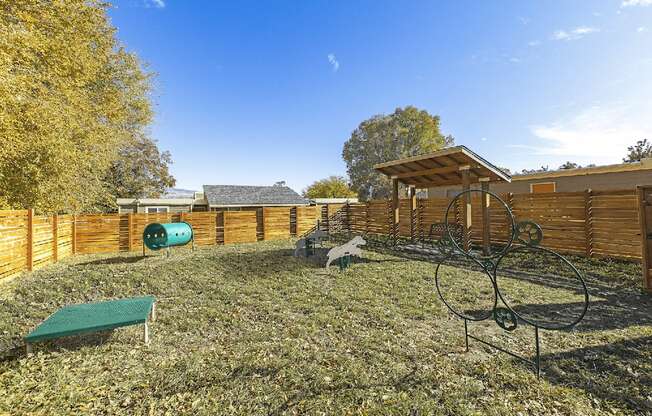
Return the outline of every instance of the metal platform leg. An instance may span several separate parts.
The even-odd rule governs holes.
[[[464,319],[465,338],[465,351],[468,352],[469,350],[468,330],[467,323],[467,319]]]
[[[25,349],[26,355],[31,355],[33,352],[32,344],[28,342],[26,343],[25,344]]]
[[[149,329],[148,324],[146,321],[144,324],[144,341],[145,345],[148,345],[149,343]]]
[[[151,322],[155,322],[157,318],[157,314],[156,303],[155,301],[152,305],[152,308],[150,316],[150,320]]]
[[[539,330],[538,326],[535,326],[535,340],[536,348],[535,365],[537,378],[540,378],[540,347],[539,334]]]

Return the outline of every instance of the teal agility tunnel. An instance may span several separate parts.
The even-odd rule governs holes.
[[[191,225],[185,222],[179,222],[175,223],[164,223],[166,224],[154,223],[148,224],[144,230],[143,235],[143,245],[152,250],[157,250],[174,246],[182,246],[193,240],[193,231]]]

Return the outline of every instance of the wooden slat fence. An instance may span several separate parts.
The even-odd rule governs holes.
[[[549,194],[525,194],[513,195],[512,202],[512,210],[517,221],[531,220],[540,225],[544,236],[542,246],[560,251],[579,254],[585,254],[587,244],[585,232],[585,200],[584,193],[551,193]]]
[[[317,222],[320,218],[321,208],[316,206],[311,206],[307,207],[296,207],[296,235],[300,236],[311,229],[317,225]]]
[[[264,240],[277,240],[290,238],[290,207],[273,207],[267,208],[263,208]]]
[[[74,217],[71,215],[59,215],[57,219],[57,235],[55,240],[57,245],[57,257],[53,260],[57,261],[73,255],[73,225]]]
[[[297,236],[310,229],[319,220],[327,227],[331,227],[357,234],[388,235],[392,230],[392,212],[390,201],[380,200],[366,203],[312,207],[275,207],[246,211],[140,214],[99,214],[46,216],[36,215],[30,210],[12,210],[0,211],[0,279],[28,270],[32,270],[75,254],[107,253],[142,249],[142,233],[145,226],[152,222],[186,221],[192,225],[195,235],[195,245],[201,246],[283,239],[289,238],[293,229]],[[568,193],[501,195],[512,210],[517,221],[532,220],[540,224],[544,232],[543,246],[560,251],[585,255],[635,259],[641,259],[641,242],[637,198],[634,190],[621,191],[581,192]],[[417,199],[414,227],[410,227],[410,218],[407,199],[400,201],[399,232],[402,237],[425,238],[432,223],[443,223],[445,211],[450,201],[445,198]],[[497,204],[491,203],[491,241],[503,241],[507,238],[508,225],[507,218]],[[482,222],[479,198],[472,198],[472,219],[471,236],[474,241],[481,241]],[[454,207],[454,218],[459,221],[459,207]]]
[[[75,237],[76,245],[76,253],[86,254],[116,252],[121,250],[120,240],[121,219],[119,214],[88,214],[86,215],[78,215],[76,218],[76,233]]]
[[[181,216],[181,221],[185,221],[191,225],[193,229],[194,244],[197,246],[204,246],[215,245],[217,242],[217,228],[218,224],[217,222],[218,216],[216,212],[194,212],[192,213],[183,213]]]
[[[35,270],[53,262],[54,250],[53,217],[49,216],[35,216],[33,222],[33,257],[32,261]]]
[[[231,212],[224,212],[224,243],[228,244],[236,243],[257,242],[257,215],[256,211],[233,211]]]
[[[391,231],[391,205],[390,201],[382,200],[376,200],[367,202],[367,233],[375,235],[388,235]]]
[[[638,206],[635,191],[628,191],[619,193],[594,191],[591,200],[591,216],[592,252],[597,255],[620,257],[641,258],[641,233],[638,218]]]
[[[28,210],[12,210],[10,211],[0,211],[0,278],[6,277],[20,272],[27,269],[28,245]]]
[[[540,224],[544,234],[542,246],[563,252],[584,255],[636,259],[641,259],[640,231],[635,190],[621,191],[595,191],[541,194],[505,194],[499,195],[513,212],[516,222],[530,220]],[[400,237],[426,238],[432,224],[444,222],[445,212],[451,200],[443,197],[417,200],[416,214],[417,220],[413,236],[410,232],[410,219],[407,199],[400,200],[399,225]],[[376,201],[366,204],[350,205],[347,210],[350,230],[354,233],[388,234],[391,220],[391,210],[383,210],[381,202]],[[508,238],[510,226],[505,210],[492,199],[490,204],[491,242],[504,242]],[[472,212],[471,238],[479,243],[482,238],[481,200],[478,196],[471,198]],[[460,222],[459,207],[453,206],[450,221]]]

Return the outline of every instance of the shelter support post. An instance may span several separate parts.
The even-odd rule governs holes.
[[[392,176],[392,199],[391,203],[392,209],[392,228],[391,233],[394,240],[396,239],[397,235],[398,226],[399,220],[399,200],[398,191],[399,185],[398,178]]]
[[[469,193],[467,192],[470,188],[470,166],[460,166],[459,168],[462,180],[462,191],[466,192],[463,196],[461,217],[462,215],[463,234],[462,238],[463,248],[467,252],[470,248],[470,228],[472,224],[471,217],[472,217],[471,200]]]
[[[415,222],[416,198],[416,188],[413,186],[409,186],[409,203],[410,225],[410,236],[411,242],[414,242],[415,238],[416,231]]]
[[[490,227],[491,223],[490,216],[490,195],[483,192],[481,204],[483,229],[482,231],[483,253],[486,257],[491,254],[490,239],[491,232]],[[489,191],[489,178],[480,178],[481,187],[482,191],[487,192]]]

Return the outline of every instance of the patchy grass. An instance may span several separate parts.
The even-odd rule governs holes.
[[[206,248],[193,253],[177,249],[169,260],[159,255],[142,259],[132,254],[76,257],[5,284],[0,295],[0,414],[73,414],[352,414],[629,414],[652,413],[652,300],[637,291],[639,267],[630,263],[580,260],[578,267],[586,274],[593,301],[586,319],[572,331],[542,331],[543,375],[538,381],[529,366],[473,341],[469,353],[464,352],[463,322],[448,311],[438,297],[434,285],[435,264],[376,252],[365,252],[365,260],[340,273],[335,266],[327,271],[310,262],[293,258],[290,242]],[[159,299],[159,320],[151,326],[152,345],[143,346],[139,326],[101,334],[71,338],[35,345],[35,355],[26,358],[21,352],[21,337],[63,304],[151,294]],[[511,273],[499,278],[514,297],[529,296],[514,306],[550,316],[550,309],[571,311],[579,298],[574,288],[531,275]],[[468,294],[490,295],[481,273],[455,265],[444,266],[450,298],[466,311],[487,307]],[[469,324],[469,332],[531,357],[534,331],[525,324],[508,334],[491,321]]]

